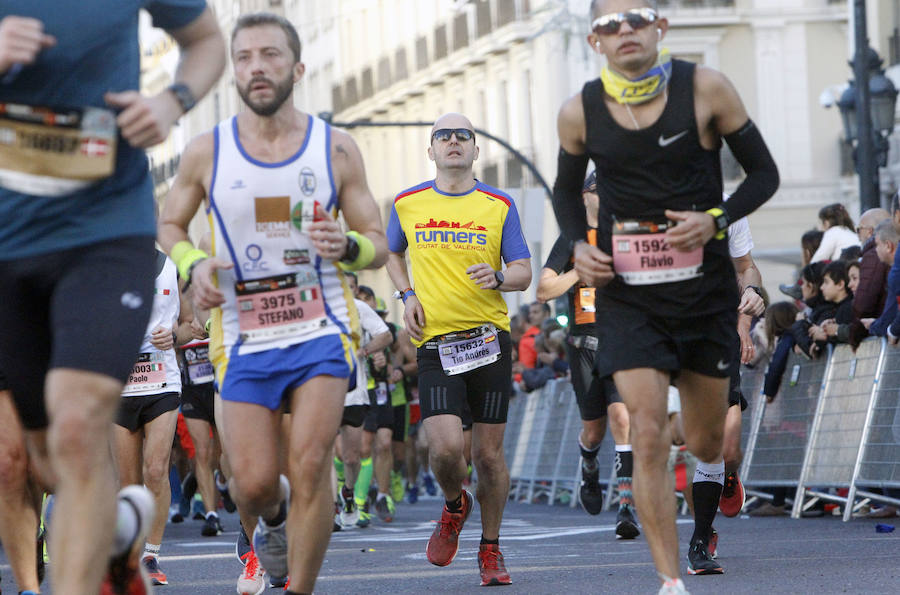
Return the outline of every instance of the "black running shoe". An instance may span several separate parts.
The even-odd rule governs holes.
[[[592,471],[587,470],[582,463],[581,469],[582,477],[579,496],[582,506],[586,512],[592,515],[597,515],[602,511],[603,501],[603,491],[599,483],[599,465]]]
[[[707,544],[703,541],[698,539],[692,542],[687,555],[688,563],[687,570],[690,575],[719,574],[723,574],[724,570],[712,557],[709,552]]]
[[[216,514],[212,514],[207,516],[205,520],[204,525],[201,530],[201,535],[205,537],[211,537],[219,535],[224,532],[219,518]]]
[[[634,539],[641,534],[630,506],[625,506],[620,508],[617,514],[616,535],[616,539],[623,539],[627,540]]]
[[[232,499],[226,482],[221,481],[223,480],[221,472],[217,469],[214,473],[214,477],[217,489],[221,496],[224,509],[230,513],[234,513],[236,510],[236,506]],[[220,483],[225,483],[225,487],[220,487]]]

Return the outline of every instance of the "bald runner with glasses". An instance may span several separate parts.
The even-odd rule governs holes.
[[[436,163],[436,178],[399,193],[393,203],[387,230],[389,252],[387,269],[404,302],[404,323],[417,349],[419,400],[429,443],[430,463],[447,501],[425,551],[428,561],[437,566],[448,566],[457,554],[460,530],[474,507],[473,497],[461,485],[467,475],[462,417],[467,407],[473,419],[472,457],[479,479],[476,495],[481,508],[482,534],[478,557],[482,586],[511,584],[499,546],[499,530],[509,487],[509,475],[503,453],[503,438],[511,389],[511,355],[510,324],[506,304],[500,293],[525,290],[531,282],[530,253],[524,240],[515,204],[508,195],[475,179],[472,166],[479,153],[472,124],[463,114],[450,113],[439,117],[432,128],[428,157]],[[405,255],[408,250],[413,282],[407,271]]]
[[[699,458],[698,472],[705,480],[694,483],[694,501],[719,501],[725,473],[721,455],[730,371],[738,354],[734,351],[739,295],[726,237],[729,224],[754,211],[773,195],[778,185],[777,166],[729,79],[715,70],[675,59],[660,44],[670,26],[659,14],[655,2],[636,0],[595,0],[590,3],[591,30],[586,40],[593,51],[608,58],[600,76],[564,103],[557,118],[561,149],[552,203],[561,229],[575,245],[575,266],[582,282],[598,287],[598,346],[595,371],[600,378],[611,374],[629,412],[634,459],[633,494],[664,593],[686,593],[679,566],[675,514],[666,473],[666,399],[669,383],[674,380],[680,391],[687,446]],[[595,162],[599,197],[597,247],[586,243],[587,221],[580,189],[589,160]],[[727,203],[723,202],[720,151],[723,139],[748,174]],[[694,533],[688,555],[689,573],[714,564],[708,553],[707,536]],[[698,527],[706,526],[706,520],[697,518]]]

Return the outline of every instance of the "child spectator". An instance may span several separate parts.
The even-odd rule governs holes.
[[[835,306],[834,316],[822,321],[821,325],[813,324],[808,331],[810,338],[820,344],[826,341],[833,343],[841,342],[850,344],[850,326],[854,319],[852,305],[852,293],[849,287],[849,280],[847,266],[843,261],[838,260],[828,264],[823,271],[823,280],[821,286],[821,293],[826,302]]]

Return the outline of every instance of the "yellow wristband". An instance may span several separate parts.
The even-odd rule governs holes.
[[[718,207],[717,207],[706,210],[705,212],[713,217],[715,226],[717,230],[717,232],[714,237],[720,240],[725,238],[728,230],[728,218],[724,211]]]
[[[373,242],[365,236],[355,231],[349,231],[346,235],[357,243],[359,247],[359,252],[357,258],[353,261],[348,263],[340,261],[336,264],[344,271],[357,271],[362,269],[369,265],[374,260],[375,254],[375,248]]]
[[[173,246],[170,255],[173,261],[175,262],[180,275],[183,279],[188,280],[191,265],[197,261],[209,257],[205,252],[194,247],[190,242],[185,240],[177,243]]]

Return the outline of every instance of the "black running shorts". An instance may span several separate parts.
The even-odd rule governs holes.
[[[417,349],[417,356],[419,380],[419,399],[423,419],[436,415],[449,414],[463,418],[464,404],[468,405],[474,423],[506,424],[509,399],[512,391],[511,352],[511,342],[509,332],[499,330],[498,335],[501,351],[500,359],[493,363],[459,374],[450,376],[443,370],[437,348],[427,344]]]
[[[608,406],[613,403],[623,402],[611,377],[600,378],[594,374],[596,351],[585,347],[575,347],[567,342],[566,347],[571,373],[571,380],[582,420],[587,421],[597,420],[606,416]]]
[[[682,369],[712,377],[729,378],[735,358],[739,356],[735,349],[737,312],[730,310],[707,316],[683,319],[666,319],[624,304],[607,300],[602,315],[602,323],[598,325],[599,346],[596,358],[596,373],[601,378],[612,375],[616,371],[640,368],[650,368],[672,372],[674,376]]]
[[[370,400],[370,404],[363,425],[364,430],[368,432],[374,433],[379,429],[386,428],[393,429],[394,423],[393,407],[391,405],[389,392],[386,403],[378,405],[375,388],[368,390]]]
[[[362,426],[370,408],[370,405],[352,405],[344,407],[341,423],[341,426],[347,426],[357,428]]]
[[[405,442],[409,432],[409,403],[392,407],[393,418],[392,431],[392,441],[397,442]]]
[[[163,414],[178,408],[180,404],[179,394],[175,392],[169,392],[156,395],[122,397],[120,405],[116,415],[115,424],[134,432],[140,429],[145,425]]]
[[[152,309],[156,261],[156,252],[153,237],[121,238],[38,256],[0,262],[0,366],[5,372],[24,426],[29,429],[45,428],[48,423],[44,402],[44,383],[48,369],[67,368],[103,374],[124,383],[136,360]]]
[[[1,369],[0,371],[0,391],[4,391],[9,389],[9,385],[6,377],[3,373]]]
[[[213,382],[196,385],[183,384],[181,396],[181,411],[185,418],[199,419],[208,422],[215,427],[214,402],[215,395]]]

